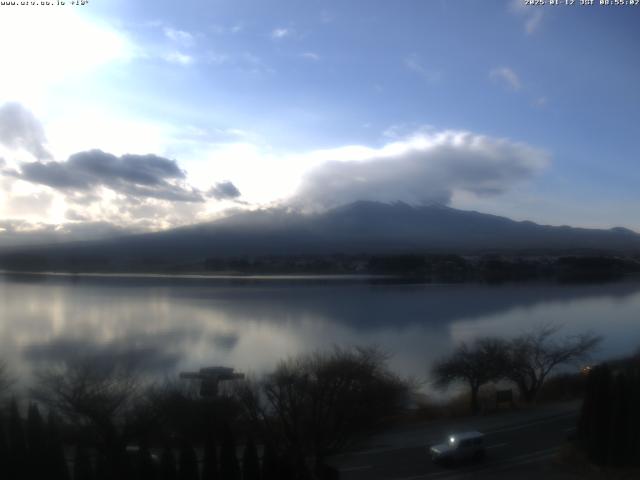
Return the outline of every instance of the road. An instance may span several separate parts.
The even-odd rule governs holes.
[[[545,468],[548,461],[558,450],[575,427],[579,409],[579,403],[569,403],[523,412],[510,413],[481,418],[473,418],[434,422],[390,431],[372,437],[361,449],[334,458],[333,462],[341,472],[341,480],[375,480],[379,479],[408,480],[449,480],[457,478],[496,478],[500,472],[505,472],[505,478],[510,478],[514,471],[518,471],[518,478],[525,478],[521,474]],[[486,460],[482,463],[462,465],[455,467],[445,467],[434,464],[427,454],[427,446],[444,441],[452,433],[465,430],[478,430],[484,433],[487,450]]]

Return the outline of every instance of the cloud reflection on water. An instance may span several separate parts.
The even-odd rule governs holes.
[[[392,367],[401,373],[425,379],[430,362],[449,351],[456,342],[487,334],[514,335],[536,323],[551,321],[563,322],[567,334],[590,330],[606,335],[601,355],[630,353],[640,345],[640,283],[615,283],[600,285],[566,285],[532,284],[489,286],[483,285],[374,285],[363,282],[356,283],[259,281],[241,284],[227,281],[123,278],[47,278],[38,282],[19,282],[11,278],[0,279],[0,355],[6,359],[18,375],[28,378],[32,367],[46,363],[63,362],[80,355],[117,359],[135,359],[148,374],[161,376],[182,370],[220,364],[255,373],[271,369],[281,358],[307,351],[329,348],[334,345],[378,345],[392,353]]]

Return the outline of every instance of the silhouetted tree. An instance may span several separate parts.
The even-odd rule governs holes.
[[[225,424],[222,430],[222,436],[220,458],[220,470],[221,478],[225,480],[239,480],[240,476],[240,472],[236,452],[236,446],[234,436],[228,424]]]
[[[600,337],[589,333],[576,336],[559,339],[554,338],[560,327],[552,324],[547,324],[536,328],[529,332],[513,339],[509,346],[509,357],[506,363],[506,377],[513,381],[519,389],[521,398],[528,403],[533,402],[549,374],[560,365],[582,361],[587,358],[601,341]]]
[[[626,466],[640,465],[640,435],[639,431],[640,415],[637,410],[640,403],[640,367],[629,364],[612,369],[607,365],[596,366],[588,375],[585,397],[578,425],[578,438],[590,460],[599,465]]]
[[[612,377],[610,368],[606,364],[595,368],[589,373],[589,378],[587,383],[586,396],[582,411],[582,418],[580,422],[582,429],[580,433],[585,436],[587,451],[590,460],[603,465],[606,461],[608,452],[609,432],[611,415],[610,396]]]
[[[297,468],[306,464],[307,460],[321,464],[327,456],[343,449],[353,441],[359,433],[372,426],[386,416],[392,415],[404,406],[409,388],[408,383],[400,379],[387,368],[387,356],[376,348],[335,349],[331,352],[304,355],[280,363],[272,374],[266,376],[259,382],[247,382],[239,389],[238,394],[249,417],[260,431],[266,433],[266,443],[273,442],[279,446]]]
[[[27,448],[23,425],[23,421],[20,415],[17,402],[14,397],[10,403],[9,420],[9,433],[10,455],[9,467],[10,477],[21,478],[25,477],[28,473],[28,463]]]
[[[73,480],[93,480],[93,471],[90,458],[87,449],[82,445],[78,445],[75,451],[73,475]]]
[[[196,453],[190,442],[184,440],[182,443],[179,454],[178,479],[181,480],[198,480],[199,477],[198,472],[198,463]]]
[[[630,391],[629,404],[631,408],[627,426],[629,442],[629,454],[634,466],[640,466],[640,428],[637,427],[640,425],[640,409],[636,407],[640,404],[640,354],[635,357],[637,364],[630,375],[631,386]]]
[[[479,403],[478,396],[480,387],[489,382],[499,380],[504,374],[504,370],[508,357],[508,346],[502,339],[485,337],[476,340],[471,344],[464,343],[459,344],[451,355],[435,363],[432,369],[435,385],[440,388],[445,388],[455,382],[466,383],[470,390],[470,406],[472,414],[477,414],[479,410]]]
[[[131,413],[141,395],[141,381],[135,370],[131,365],[121,362],[104,362],[94,358],[82,358],[58,368],[52,368],[38,372],[36,385],[32,391],[33,397],[47,405],[69,422],[81,428],[88,428],[97,434],[100,449],[107,457],[107,463],[116,475],[124,475],[131,470],[130,460],[125,451],[126,439],[124,434],[126,430],[126,420],[131,417]]]
[[[260,468],[256,445],[251,437],[247,441],[244,449],[242,462],[243,480],[260,480]]]
[[[144,442],[140,446],[137,456],[137,464],[138,480],[156,480],[156,469],[150,452],[148,448]]]
[[[630,383],[629,379],[625,373],[623,371],[614,377],[610,394],[611,418],[608,435],[609,440],[608,449],[607,463],[614,466],[624,466],[630,457],[631,446],[628,435],[629,433],[628,423],[630,419],[630,411],[632,407],[629,402],[630,398]]]
[[[166,446],[163,450],[161,457],[160,472],[160,480],[177,480],[178,477],[174,454],[170,447]]]
[[[47,448],[44,424],[38,408],[36,404],[30,404],[28,409],[27,424],[28,461],[30,474],[32,478],[37,479],[45,478],[49,473],[44,460],[47,454],[46,450]]]
[[[8,476],[10,467],[9,463],[10,455],[10,451],[6,433],[4,417],[2,411],[0,411],[0,470],[3,474]]]
[[[299,466],[294,467],[295,460],[287,455],[281,455],[278,459],[278,476],[279,480],[293,480],[296,478],[300,477],[304,478],[309,475],[307,471],[296,472]]]
[[[267,442],[264,447],[261,466],[261,474],[262,480],[279,480],[278,471],[278,456],[271,442]]]
[[[47,471],[51,480],[69,480],[69,471],[65,456],[62,442],[58,428],[57,421],[53,413],[49,412],[46,431],[46,449],[47,453],[46,458]]]
[[[205,443],[203,459],[202,480],[218,480],[222,477],[220,477],[218,461],[217,447],[212,435],[208,435]]]
[[[98,451],[96,457],[95,472],[95,476],[96,480],[116,480],[112,469],[106,456],[103,452]]]

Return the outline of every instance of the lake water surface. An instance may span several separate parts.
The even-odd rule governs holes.
[[[258,373],[272,368],[282,358],[303,352],[326,349],[336,345],[378,345],[392,354],[390,365],[396,372],[424,379],[433,360],[450,352],[457,342],[485,335],[512,336],[544,322],[562,323],[564,335],[591,331],[605,336],[596,358],[604,358],[632,353],[640,347],[640,282],[625,282],[594,285],[560,285],[529,283],[514,285],[491,285],[375,284],[363,279],[217,279],[0,275],[0,356],[21,379],[28,379],[35,368],[85,355],[138,359],[146,372],[160,376],[205,366],[228,365],[245,372]]]

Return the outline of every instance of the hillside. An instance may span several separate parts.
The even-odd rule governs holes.
[[[507,218],[470,211],[464,211],[438,205],[414,207],[403,203],[387,204],[372,202],[356,202],[321,213],[305,214],[279,209],[272,209],[238,213],[214,222],[153,233],[125,236],[105,240],[26,248],[0,254],[0,265],[6,269],[101,270],[146,269],[202,261],[209,258],[350,254],[374,255],[418,253],[446,253],[469,254],[494,253],[529,254],[607,253],[632,254],[640,252],[640,235],[629,230],[617,228],[607,230],[539,225],[529,221],[519,222]]]

